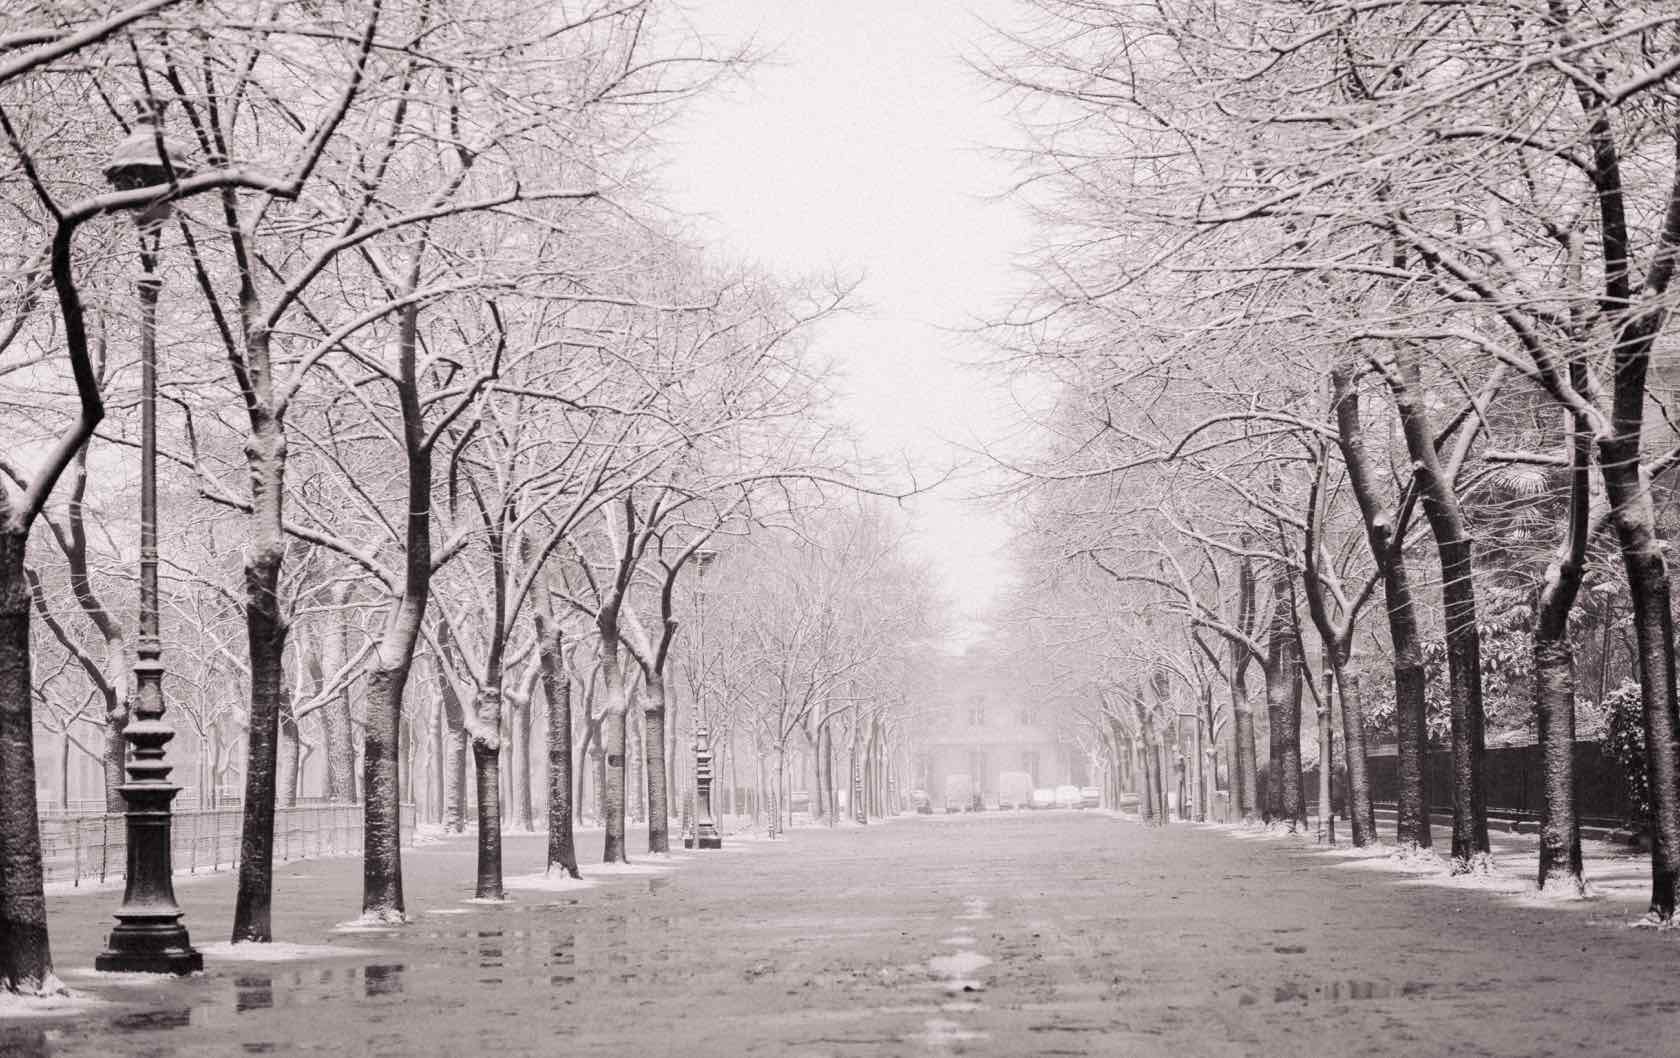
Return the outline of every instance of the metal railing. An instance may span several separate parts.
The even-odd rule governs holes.
[[[43,813],[40,819],[44,881],[78,883],[84,879],[103,881],[124,876],[126,866],[126,820],[122,814],[79,814]],[[359,854],[363,847],[363,806],[355,804],[316,804],[275,808],[274,859],[278,862],[341,854]],[[194,873],[232,869],[239,861],[242,812],[237,806],[206,810],[175,809],[171,833],[172,865],[177,872]],[[401,841],[406,845],[413,842],[415,822],[414,805],[403,804],[400,815]]]

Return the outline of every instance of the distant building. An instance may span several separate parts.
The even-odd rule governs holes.
[[[1070,744],[1063,744],[1033,709],[1031,700],[1001,674],[985,647],[972,647],[963,657],[948,660],[939,688],[928,705],[928,721],[922,729],[914,771],[915,784],[928,792],[937,809],[942,806],[949,777],[967,775],[975,793],[988,805],[996,804],[1000,775],[1006,772],[1027,772],[1035,788],[1066,784],[1085,785],[1087,768],[1082,755]]]

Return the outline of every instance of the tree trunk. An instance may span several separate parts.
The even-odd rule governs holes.
[[[277,758],[277,806],[288,808],[296,806],[298,798],[300,763],[300,750],[298,724],[293,713],[293,700],[289,690],[283,690],[280,706]]]
[[[561,629],[540,613],[536,619],[539,660],[548,715],[548,836],[546,873],[561,869],[574,878],[580,877],[574,841],[572,801],[572,739],[571,682],[564,655]]]
[[[1538,886],[1542,891],[1553,885],[1567,886],[1577,895],[1585,895],[1579,822],[1576,810],[1574,764],[1576,670],[1568,623],[1583,576],[1589,532],[1589,490],[1590,424],[1584,417],[1571,413],[1565,418],[1569,426],[1570,474],[1569,520],[1565,536],[1547,570],[1536,607],[1533,640],[1533,673],[1537,731],[1544,764],[1538,859]],[[1572,383],[1584,390],[1585,368],[1577,362],[1571,364]]]
[[[527,833],[534,832],[534,811],[532,794],[530,737],[531,729],[531,702],[529,696],[523,696],[510,704],[510,738],[511,793],[513,805],[513,824],[516,829]]]
[[[120,718],[108,719],[105,729],[102,762],[105,810],[107,814],[117,814],[126,811],[126,803],[119,788],[126,780],[125,770],[127,741],[123,734],[127,720],[127,709],[125,705]]]
[[[1627,578],[1638,657],[1649,785],[1652,804],[1652,886],[1650,911],[1666,923],[1675,917],[1677,881],[1680,877],[1680,744],[1680,713],[1677,709],[1674,658],[1674,632],[1664,542],[1658,537],[1651,494],[1640,476],[1637,430],[1630,435],[1618,428],[1618,437],[1600,442],[1599,464],[1612,509]]]
[[[466,762],[468,754],[468,740],[465,728],[446,725],[445,738],[442,751],[444,787],[444,827],[447,832],[460,834],[466,831]]]
[[[277,590],[284,549],[275,524],[272,537],[254,545],[245,567],[247,625],[251,680],[249,727],[238,878],[232,934],[232,941],[268,942],[272,940],[272,868],[278,732],[281,697],[284,692],[283,654],[286,631]],[[267,464],[277,479],[278,462]],[[260,462],[253,456],[253,474]]]
[[[473,733],[471,743],[476,776],[477,812],[477,871],[475,897],[482,900],[500,900],[504,898],[501,855],[500,753],[499,727],[502,694],[499,680],[493,680],[484,687],[476,704],[479,731]]]
[[[1543,890],[1558,885],[1570,886],[1578,896],[1585,893],[1579,823],[1575,808],[1573,764],[1575,718],[1574,705],[1574,656],[1566,634],[1558,639],[1543,638],[1537,629],[1533,647],[1537,732],[1544,765],[1544,794],[1541,805],[1538,868],[1538,887]]]
[[[1454,822],[1452,844],[1454,871],[1472,870],[1475,860],[1489,854],[1483,762],[1485,743],[1472,539],[1466,534],[1454,484],[1446,478],[1435,449],[1433,431],[1421,402],[1422,389],[1415,354],[1401,350],[1390,382],[1425,514],[1433,532],[1440,566],[1452,720]]]
[[[1245,676],[1240,668],[1230,682],[1233,748],[1232,761],[1235,773],[1233,777],[1233,790],[1238,817],[1245,822],[1253,821],[1259,808],[1257,780],[1258,765],[1253,718]],[[1233,653],[1247,648],[1232,644]]]
[[[1299,637],[1292,617],[1293,591],[1287,571],[1281,567],[1273,585],[1273,610],[1269,626],[1267,656],[1264,662],[1272,758],[1269,763],[1268,806],[1275,819],[1285,821],[1292,833],[1306,828],[1306,815],[1301,769],[1300,735],[1302,678]]]
[[[1427,778],[1426,684],[1415,604],[1403,546],[1404,529],[1380,508],[1365,453],[1358,392],[1352,364],[1340,364],[1331,372],[1338,435],[1337,441],[1361,515],[1373,561],[1381,574],[1393,661],[1398,759],[1397,820],[1396,840],[1400,845],[1427,848],[1432,845]],[[1350,770],[1350,798],[1354,792],[1354,764],[1364,773],[1364,756],[1350,740],[1345,748]],[[1354,731],[1344,701],[1344,731]],[[1363,783],[1367,800],[1370,786]],[[1358,730],[1363,743],[1362,723]]]
[[[33,746],[31,639],[30,634],[31,600],[25,570],[27,531],[0,525],[0,991],[32,994],[56,989],[49,944],[43,879]]]
[[[326,758],[327,798],[334,803],[356,803],[358,796],[355,772],[355,751],[351,709],[351,685],[347,682],[322,709]],[[329,677],[339,671],[348,660],[349,614],[342,609],[349,602],[350,592],[346,587],[332,598],[336,611],[328,617],[331,626],[322,638],[323,670]]]
[[[363,915],[383,921],[403,922],[406,918],[401,866],[399,788],[398,727],[402,701],[410,667],[406,659],[392,666],[382,658],[368,674],[364,750],[364,797]]]
[[[1140,820],[1146,825],[1152,826],[1156,824],[1155,802],[1150,762],[1151,752],[1145,740],[1140,739],[1133,742],[1132,755],[1134,757],[1133,776],[1136,788]]]
[[[662,676],[654,674],[646,678],[646,702],[643,712],[643,771],[646,782],[648,839],[649,853],[669,853],[669,794],[665,754],[666,694]]]
[[[620,666],[618,643],[603,636],[602,678],[605,695],[603,725],[605,760],[604,786],[601,799],[605,826],[603,863],[628,862],[625,840],[626,808],[626,735],[628,707],[627,694]]]
[[[1347,807],[1352,843],[1357,847],[1365,847],[1377,841],[1366,747],[1360,675],[1349,673],[1341,660],[1337,659],[1332,666],[1334,679],[1340,695],[1344,730],[1344,752],[1347,771]],[[1424,812],[1423,837],[1428,838],[1427,812]]]
[[[866,811],[863,803],[864,785],[862,747],[864,737],[861,720],[858,714],[858,706],[854,702],[849,759],[849,773],[848,812],[855,822],[862,824],[867,822]],[[981,797],[982,776],[975,776],[974,797]]]

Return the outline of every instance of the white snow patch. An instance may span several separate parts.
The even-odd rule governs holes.
[[[621,876],[626,875],[656,875],[668,873],[674,869],[674,865],[641,861],[632,863],[615,863],[580,866],[580,870],[589,875]]]
[[[568,892],[592,888],[598,883],[590,878],[574,879],[560,870],[551,874],[535,873],[504,878],[504,888],[549,892]]]
[[[427,909],[422,913],[430,915],[460,915],[473,913],[473,908],[467,908],[457,907],[455,908],[443,908]]]
[[[966,947],[974,945],[976,941],[972,935],[957,934],[947,938],[943,939],[940,943],[953,946]]]
[[[63,1017],[76,1015],[111,1005],[108,1001],[88,994],[67,990],[57,978],[49,975],[42,995],[21,995],[0,991],[0,1020]]]
[[[180,979],[178,975],[166,973],[116,972],[101,971],[91,966],[74,968],[62,971],[64,977],[90,984],[101,984],[127,987],[147,985],[158,985],[171,983]]]
[[[407,921],[406,916],[396,912],[369,912],[355,919],[340,923],[331,928],[332,933],[381,933],[394,932]]]
[[[356,957],[378,955],[377,951],[332,944],[316,945],[282,942],[214,942],[197,946],[198,950],[209,960],[274,963],[342,957]]]
[[[479,905],[503,906],[509,901],[504,897],[488,898],[474,897],[472,898],[465,898],[462,902],[468,904]]]

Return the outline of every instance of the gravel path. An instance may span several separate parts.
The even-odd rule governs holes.
[[[515,891],[504,906],[469,903],[473,847],[463,839],[404,852],[413,925],[390,933],[334,933],[359,907],[359,862],[347,859],[287,864],[277,875],[277,934],[294,945],[273,953],[291,961],[254,962],[223,944],[231,920],[231,876],[195,880],[178,887],[195,941],[207,946],[207,973],[188,980],[109,981],[88,972],[120,893],[62,893],[52,899],[56,960],[68,983],[102,1004],[84,1013],[0,1022],[0,1054],[26,1056],[296,1054],[373,1055],[1055,1055],[1671,1055],[1680,1051],[1680,1002],[1668,994],[1677,964],[1675,935],[1627,927],[1641,908],[1616,897],[1551,907],[1485,889],[1418,884],[1415,877],[1317,851],[1296,839],[1244,840],[1226,830],[1181,826],[1157,832],[1098,813],[1045,813],[904,819],[863,829],[799,830],[782,843],[730,841],[728,849],[599,877],[591,888]],[[542,838],[508,837],[509,876],[538,870]]]

